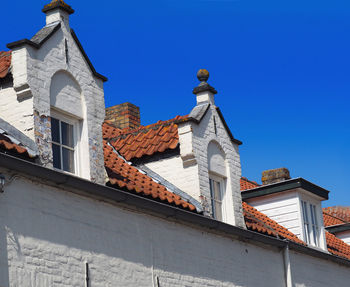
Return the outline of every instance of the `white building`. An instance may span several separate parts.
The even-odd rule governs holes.
[[[96,72],[69,24],[69,17],[75,11],[61,0],[54,0],[42,9],[46,16],[46,25],[32,38],[8,44],[9,52],[0,52],[0,286],[210,286],[346,286],[350,279],[350,246],[324,229],[320,201],[328,199],[328,191],[303,179],[290,179],[288,171],[282,169],[265,172],[262,186],[241,177],[239,146],[241,142],[232,135],[219,108],[215,106],[215,89],[208,84],[209,72],[201,69],[197,75],[200,83],[193,91],[198,101],[190,114],[144,127],[140,125],[138,108],[129,103],[109,108],[105,122],[103,83],[107,79]]]

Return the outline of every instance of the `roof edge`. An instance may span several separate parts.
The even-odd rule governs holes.
[[[218,232],[226,234],[226,236],[235,236],[239,240],[248,241],[254,244],[256,242],[279,248],[285,248],[288,246],[292,249],[315,257],[333,261],[333,262],[345,265],[350,267],[350,260],[292,242],[291,241],[278,239],[215,220],[202,215],[177,208],[142,197],[117,189],[94,183],[90,181],[65,173],[49,169],[27,161],[8,155],[0,153],[0,165],[1,167],[17,171],[46,181],[47,185],[60,185],[62,191],[62,184],[70,188],[69,192],[99,200],[116,204],[125,203],[133,206],[139,209],[148,211],[154,214],[164,216],[170,220],[172,219],[201,227],[212,232]]]
[[[350,223],[343,223],[345,224],[341,224],[325,227],[325,228],[327,231],[333,234],[342,232],[346,231],[350,231]]]
[[[94,76],[100,79],[104,82],[108,81],[108,78],[102,75],[97,72],[96,71],[89,58],[83,48],[81,43],[78,38],[73,29],[71,27],[71,34],[77,45],[82,54],[91,70]]]
[[[38,49],[61,27],[61,23],[58,23],[54,29],[38,44],[26,38],[24,39],[13,42],[6,44],[7,48],[12,49],[23,46],[24,45],[28,45],[33,47],[36,49]]]
[[[241,192],[242,198],[244,200],[264,196],[281,192],[286,191],[297,188],[302,188],[310,192],[327,200],[328,198],[329,191],[302,178],[294,178],[296,179],[291,179],[268,185],[259,186],[253,189],[246,190]]]
[[[242,141],[239,140],[234,138],[234,137],[226,122],[220,109],[218,108],[220,107],[216,107],[216,110],[220,118],[223,123],[226,130],[229,135],[230,138],[232,142],[238,145],[242,145],[243,144]]]

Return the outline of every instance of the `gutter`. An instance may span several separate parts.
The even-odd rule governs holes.
[[[350,223],[346,223],[342,224],[336,225],[325,227],[325,228],[327,231],[333,234],[341,232],[348,231],[350,230]]]
[[[139,209],[163,216],[167,218],[178,220],[185,223],[201,227],[206,229],[210,232],[218,232],[230,237],[238,237],[238,240],[249,242],[253,244],[260,243],[264,244],[268,246],[282,249],[288,246],[291,250],[318,258],[327,260],[350,267],[350,260],[345,259],[322,251],[313,249],[296,243],[279,239],[248,230],[221,222],[208,217],[165,204],[154,201],[137,195],[113,188],[98,184],[69,174],[43,167],[38,165],[6,154],[0,153],[0,167],[28,175],[35,178],[46,181],[48,185],[62,188],[62,185],[70,189],[65,191],[98,200],[115,204],[122,203],[133,206]]]

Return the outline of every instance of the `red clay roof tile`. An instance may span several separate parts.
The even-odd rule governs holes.
[[[244,177],[242,177],[240,181],[240,185],[241,191],[242,191],[255,188],[260,186],[259,184],[254,181],[251,181]]]
[[[11,60],[12,56],[11,51],[6,52],[0,51],[0,78],[2,78],[6,77],[9,71],[9,69],[11,65]]]
[[[335,225],[339,225],[347,223],[347,222],[335,216],[330,214],[324,209],[323,212],[324,226],[326,227]]]
[[[190,211],[196,211],[196,208],[191,204],[184,200],[179,196],[169,191],[162,185],[154,181],[148,176],[142,173],[136,168],[130,165],[117,155],[111,146],[108,145],[106,141],[104,141],[104,152],[105,164],[109,178],[110,184],[117,186],[122,189],[126,189],[129,191],[147,196]]]
[[[158,152],[163,152],[170,149],[175,149],[178,145],[179,141],[178,130],[178,123],[188,120],[188,116],[178,116],[170,120],[164,121],[159,121],[154,124],[143,126],[133,130],[127,129],[122,130],[113,126],[112,124],[105,122],[103,126],[103,135],[104,139],[108,139],[109,141],[114,147],[126,160],[130,160],[142,157],[146,155],[150,156]]]
[[[350,207],[342,206],[335,206],[331,207],[323,208],[323,212],[324,211],[331,215],[347,222],[350,222]]]
[[[268,217],[267,216],[245,202],[242,203],[244,215],[246,225],[248,229],[271,236],[278,237],[292,241],[299,244],[305,245],[306,244],[295,235],[287,229]]]
[[[33,159],[34,157],[28,153],[27,149],[19,145],[12,142],[11,139],[6,136],[2,134],[0,134],[0,151],[2,151],[6,153],[9,153],[16,156],[23,156],[29,159]]]
[[[326,231],[326,239],[327,243],[328,251],[334,255],[345,258],[349,260],[350,260],[350,245],[347,244],[343,241],[332,234]]]

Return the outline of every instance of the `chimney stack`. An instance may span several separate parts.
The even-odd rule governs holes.
[[[271,184],[287,180],[291,179],[289,170],[286,168],[280,168],[276,169],[268,170],[262,172],[262,184],[265,185]]]
[[[130,129],[135,129],[139,127],[140,125],[140,114],[139,107],[127,102],[128,103],[125,103],[106,108],[106,121],[110,122],[111,123],[115,126],[121,129],[127,128]]]

